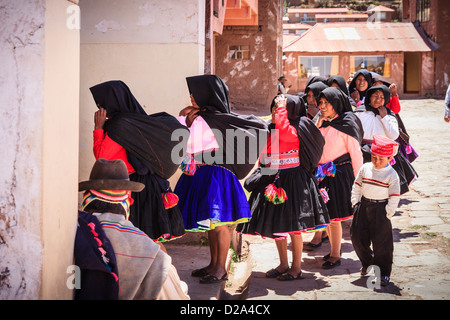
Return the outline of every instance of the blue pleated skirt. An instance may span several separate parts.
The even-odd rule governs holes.
[[[178,181],[174,191],[179,197],[178,206],[181,210],[186,231],[202,231],[211,230],[218,226],[246,222],[251,218],[250,208],[245,193],[241,184],[235,175],[230,171],[222,167],[218,166],[203,165],[198,168],[193,176],[183,174]]]

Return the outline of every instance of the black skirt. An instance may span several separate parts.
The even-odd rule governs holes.
[[[269,238],[280,239],[284,239],[291,233],[298,234],[304,232],[311,232],[319,230],[326,227],[330,222],[326,205],[322,197],[315,177],[302,166],[286,169],[279,171],[279,177],[275,183],[277,187],[283,188],[287,196],[285,203],[274,204],[266,199],[265,194],[265,187],[274,180],[259,185],[253,190],[250,196],[249,201],[252,216],[250,221],[237,226],[236,231],[247,234],[256,235]]]
[[[156,177],[150,174],[144,175],[135,174],[130,175],[130,180],[142,183],[146,186],[141,192],[133,192],[132,197],[134,201],[130,208],[130,216],[129,220],[138,228],[147,234],[154,242],[163,242],[172,240],[180,237],[185,234],[185,230],[180,208],[176,205],[169,209],[165,208],[162,196],[163,190]]]
[[[319,187],[325,189],[328,194],[329,200],[326,204],[331,221],[340,221],[352,218],[353,214],[351,199],[351,191],[355,178],[349,155],[347,154],[333,161],[336,167],[336,172],[335,176],[327,176],[319,183]]]

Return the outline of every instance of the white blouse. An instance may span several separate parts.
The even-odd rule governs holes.
[[[376,115],[371,111],[356,112],[355,109],[355,114],[361,121],[363,127],[364,133],[363,139],[368,140],[373,140],[373,135],[379,135],[384,136],[392,140],[396,140],[399,135],[399,131],[397,119],[394,115],[387,115],[382,119],[380,115]]]

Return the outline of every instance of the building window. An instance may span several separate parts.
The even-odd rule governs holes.
[[[369,71],[375,72],[381,75],[386,77],[390,77],[390,63],[389,58],[385,58],[385,56],[351,56],[350,59],[350,72],[356,72],[361,69],[366,69]]]
[[[327,77],[338,74],[339,64],[339,56],[300,56],[299,59],[299,67],[298,74],[299,78],[309,78],[315,76],[320,76]]]
[[[420,22],[426,22],[430,20],[430,9],[431,1],[429,0],[416,0],[416,19]]]
[[[229,57],[232,59],[249,59],[249,46],[229,46]]]

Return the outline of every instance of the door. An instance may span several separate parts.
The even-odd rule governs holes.
[[[421,59],[421,53],[417,52],[404,52],[404,93],[419,93],[420,87],[420,81]]]

